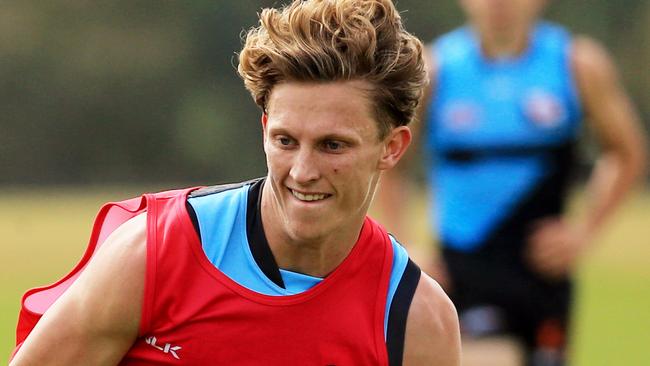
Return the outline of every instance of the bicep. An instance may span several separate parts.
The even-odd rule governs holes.
[[[582,103],[588,118],[589,126],[605,149],[625,151],[643,145],[639,118],[628,95],[620,82],[616,68],[612,60],[604,48],[594,41],[585,37],[579,37],[574,42],[572,49],[572,63]]]
[[[131,346],[138,334],[144,286],[146,247],[146,214],[141,214],[122,225],[112,233],[94,256],[76,281],[45,313],[18,352],[11,365],[62,365],[75,364],[116,365]]]
[[[415,293],[408,317],[406,327],[405,343],[403,364],[407,366],[416,365],[423,365],[456,366],[460,365],[460,333],[458,319],[455,308],[448,297],[437,283],[423,272]]]

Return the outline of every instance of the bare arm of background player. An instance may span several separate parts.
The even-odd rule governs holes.
[[[605,49],[593,40],[586,37],[576,37],[572,49],[572,64],[586,118],[602,149],[587,185],[587,209],[585,214],[578,222],[570,223],[562,218],[550,218],[539,222],[529,241],[528,257],[532,267],[542,274],[551,278],[560,277],[570,272],[597,230],[610,215],[642,174],[646,158],[645,143],[639,119],[628,96],[620,83],[615,66]]]
[[[24,343],[10,364],[12,366],[96,365],[117,365],[135,341],[138,334],[143,296],[144,286],[146,247],[146,214],[141,214],[122,225],[108,237],[77,280],[46,312]]]

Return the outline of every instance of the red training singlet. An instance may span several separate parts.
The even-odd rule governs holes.
[[[386,232],[370,218],[366,218],[359,239],[346,259],[322,282],[301,294],[286,296],[268,296],[251,291],[233,281],[217,269],[204,254],[200,241],[186,211],[187,190],[147,195],[142,199],[107,205],[100,211],[87,253],[67,280],[71,283],[104,238],[104,230],[112,231],[115,227],[105,224],[116,215],[123,221],[147,209],[147,256],[144,303],[139,338],[119,365],[388,365],[384,329],[385,306],[393,255],[390,240]],[[32,290],[25,295],[18,330],[18,343],[22,342],[38,320],[40,312],[28,311],[30,298],[49,288]]]

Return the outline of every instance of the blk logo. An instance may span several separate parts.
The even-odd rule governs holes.
[[[183,348],[179,346],[175,346],[169,343],[165,343],[164,346],[161,346],[157,345],[157,338],[153,336],[150,336],[145,338],[145,342],[155,348],[165,353],[166,354],[171,354],[174,358],[179,359],[181,359],[180,358],[176,352],[177,351]]]

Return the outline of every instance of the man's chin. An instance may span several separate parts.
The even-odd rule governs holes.
[[[290,224],[290,228],[291,236],[298,241],[315,241],[324,237],[327,235],[328,231],[331,232],[331,230],[329,230],[323,225],[318,222],[322,222],[322,218],[315,218],[312,220],[307,219],[307,221],[304,217],[300,219],[292,221]]]

